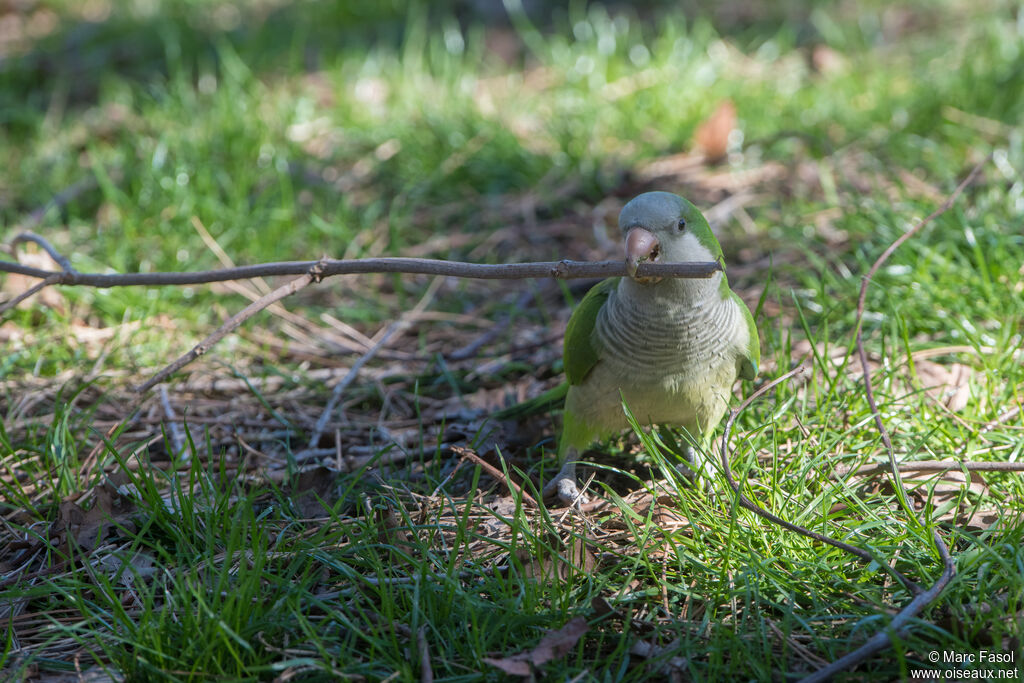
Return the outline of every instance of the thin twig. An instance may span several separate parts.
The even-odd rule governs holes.
[[[10,246],[12,250],[21,242],[33,242],[39,246],[61,267],[62,271],[52,273],[25,291],[0,306],[0,314],[6,312],[37,293],[46,287],[61,283],[64,277],[77,274],[67,258],[63,255],[45,238],[35,233],[27,231],[19,234],[12,240]]]
[[[353,382],[364,365],[374,358],[377,354],[403,326],[400,321],[395,321],[388,326],[379,340],[354,362],[348,372],[334,387],[330,397],[319,417],[309,441],[309,449],[314,448],[319,441],[345,389]]]
[[[170,434],[173,460],[177,461],[178,458],[182,457],[185,451],[185,439],[179,426],[165,386],[161,386],[159,392],[160,399],[164,414]]]
[[[1024,462],[995,462],[973,461],[939,460],[924,460],[920,461],[905,461],[896,464],[899,472],[922,472],[967,471],[1024,472]],[[856,468],[850,467],[837,468],[834,476],[857,475],[866,475],[884,471],[891,472],[893,466],[889,463],[869,463]]]
[[[943,562],[943,574],[930,588],[914,597],[908,605],[891,619],[886,628],[878,632],[870,638],[860,647],[803,679],[801,683],[817,683],[829,680],[839,673],[850,670],[874,654],[890,646],[894,635],[901,635],[906,630],[909,621],[938,597],[955,572],[955,566],[947,548],[937,531],[933,529],[932,533],[933,541]]]
[[[58,274],[63,275],[78,275],[77,271],[72,267],[69,260],[63,255],[47,240],[43,237],[33,232],[27,231],[15,236],[11,242],[12,248],[22,242],[33,242],[45,250],[49,255],[62,269],[61,273],[49,272],[43,278]]]
[[[863,341],[862,332],[867,290],[874,275],[895,250],[932,221],[950,209],[958,197],[975,179],[991,158],[991,153],[975,167],[940,207],[894,241],[877,259],[862,280],[856,315],[856,345],[863,372],[866,399],[887,452],[895,488],[908,515],[924,528],[907,501],[907,494],[901,478],[894,448],[889,433],[885,426],[873,394],[871,371]],[[943,562],[942,574],[928,590],[918,595],[890,621],[886,629],[878,632],[858,648],[804,679],[813,682],[829,680],[838,673],[849,670],[875,653],[890,646],[893,636],[899,633],[907,623],[938,597],[952,578],[956,569],[947,547],[937,530],[932,528],[932,540]]]
[[[423,624],[417,631],[417,647],[420,657],[421,672],[420,679],[421,683],[433,683],[434,677],[431,665],[431,660],[428,642],[426,637],[427,625]]]
[[[531,288],[521,293],[517,298],[512,310],[508,312],[494,325],[474,340],[448,354],[449,360],[465,360],[471,358],[477,354],[481,348],[491,343],[510,326],[516,311],[522,310],[526,306],[530,299],[536,296],[536,292]]]
[[[459,446],[452,446],[451,450],[461,458],[467,459],[483,468],[491,477],[506,484],[510,489],[519,494],[524,502],[529,504],[534,507],[540,507],[537,501],[520,486],[507,477],[503,472],[487,462],[474,452],[466,448]]]
[[[726,423],[721,443],[721,461],[727,482],[736,494],[739,505],[772,522],[789,530],[837,548],[868,562],[874,562],[886,569],[909,590],[916,595],[922,590],[916,583],[867,550],[857,547],[788,521],[768,511],[752,501],[741,492],[741,486],[735,478],[730,466],[728,441],[734,424],[739,415],[754,401],[781,383],[806,370],[803,365],[797,365],[795,368],[761,387],[736,408],[730,415]]]
[[[35,284],[27,290],[16,296],[12,299],[0,305],[0,314],[12,309],[25,300],[47,287],[59,283],[61,277],[59,274],[50,276]]]
[[[416,258],[387,257],[349,260],[324,259],[316,261],[278,262],[206,271],[109,274],[50,271],[0,259],[0,272],[9,272],[43,279],[56,275],[60,276],[58,284],[98,287],[181,285],[200,284],[274,276],[305,274],[313,268],[320,268],[320,279],[343,274],[393,273],[437,275],[479,279],[502,279],[551,278],[563,279],[602,278],[628,275],[624,261],[583,262],[570,260],[505,264],[484,264]],[[688,263],[643,263],[636,274],[641,277],[659,277],[708,278],[721,269],[721,265],[714,262]]]
[[[890,646],[894,635],[905,629],[909,621],[938,597],[955,573],[955,566],[948,549],[938,532],[932,529],[932,540],[943,563],[942,574],[931,587],[923,591],[901,573],[882,561],[877,564],[895,576],[916,595],[889,623],[885,629],[878,632],[857,649],[815,672],[803,680],[815,683],[829,680],[837,674],[851,669],[875,653]],[[895,250],[926,225],[948,210],[967,186],[976,178],[982,167],[991,159],[991,154],[971,171],[942,205],[910,230],[893,242],[874,263],[862,281],[857,310],[857,349],[863,371],[867,400],[888,453],[890,470],[905,507],[908,495],[898,474],[901,465],[895,461],[895,451],[873,396],[870,369],[862,338],[862,325],[867,289],[872,277]],[[834,546],[863,559],[877,561],[869,552],[825,536],[786,521],[759,507],[744,496],[730,469],[728,441],[732,427],[740,413],[754,400],[778,384],[801,371],[803,366],[798,367],[762,387],[732,412],[726,424],[721,444],[721,460],[728,483],[734,491],[741,506],[788,529]],[[908,513],[913,516],[913,510],[909,508]]]
[[[863,317],[865,312],[867,291],[874,275],[895,250],[936,218],[948,211],[966,187],[974,181],[981,169],[991,159],[991,153],[971,171],[942,205],[921,221],[894,241],[876,260],[862,279],[856,312],[856,344],[858,356],[862,367],[865,390],[865,396],[889,458],[899,500],[910,517],[916,520],[914,513],[907,502],[907,494],[898,475],[898,465],[894,448],[889,434],[883,422],[875,400],[872,384],[870,367],[863,341]]]
[[[919,232],[924,227],[950,209],[961,194],[975,179],[991,158],[991,153],[975,167],[938,208],[912,228],[899,237],[878,257],[862,280],[856,311],[856,343],[858,356],[862,367],[866,399],[887,452],[894,485],[903,506],[908,515],[924,528],[909,504],[907,493],[900,476],[894,447],[874,397],[871,376],[871,371],[863,341],[863,317],[865,310],[867,290],[875,274],[896,249]],[[890,621],[887,627],[873,636],[858,648],[804,679],[813,682],[829,680],[838,673],[849,670],[875,653],[890,646],[893,636],[899,633],[906,623],[936,599],[955,574],[955,567],[948,549],[937,530],[932,529],[932,540],[943,562],[942,574],[928,590],[918,595]]]
[[[271,304],[290,295],[319,280],[320,276],[315,263],[304,276],[293,280],[255,301],[233,316],[189,351],[164,368],[136,389],[137,393],[144,393],[164,380],[169,376],[202,355],[211,347],[218,342],[248,319]]]

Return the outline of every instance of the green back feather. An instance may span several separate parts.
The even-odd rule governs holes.
[[[760,346],[758,332],[754,319],[749,309],[740,297],[729,288],[728,293],[739,308],[744,318],[749,334],[749,340],[745,356],[741,360],[738,374],[741,379],[748,380],[754,380],[759,370],[760,356]]]
[[[563,352],[565,372],[570,385],[580,384],[599,360],[600,350],[594,331],[598,315],[610,295],[618,286],[619,278],[610,278],[599,283],[589,291],[574,311],[567,325]]]

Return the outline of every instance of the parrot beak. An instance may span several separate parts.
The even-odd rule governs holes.
[[[636,278],[637,269],[640,263],[657,261],[660,253],[660,243],[653,233],[643,228],[637,227],[629,231],[626,240],[626,266],[629,277],[638,282],[647,282],[656,281],[661,278]]]

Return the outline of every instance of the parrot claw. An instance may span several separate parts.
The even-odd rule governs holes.
[[[567,507],[585,504],[588,500],[583,493],[579,491],[576,479],[575,461],[565,462],[558,474],[543,487],[542,494],[545,500],[557,499],[561,503]]]
[[[684,452],[685,461],[676,465],[675,470],[692,484],[693,489],[699,492],[708,492],[711,479],[707,469],[707,464],[704,458],[698,450],[691,445],[687,445]]]
[[[688,463],[681,463],[675,466],[676,471],[686,479],[695,492],[704,493],[709,492],[709,480],[703,471],[692,469]]]

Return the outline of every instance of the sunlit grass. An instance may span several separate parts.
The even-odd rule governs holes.
[[[744,197],[718,227],[734,286],[756,304],[767,379],[807,355],[808,383],[789,382],[751,407],[736,422],[732,467],[749,497],[786,519],[870,550],[925,586],[942,571],[929,532],[937,524],[954,552],[958,574],[936,605],[855,676],[906,677],[933,650],[1007,650],[1021,639],[1021,475],[988,473],[971,487],[936,476],[908,483],[926,529],[905,513],[885,479],[857,479],[843,472],[885,458],[852,353],[860,278],[885,247],[938,205],[975,162],[993,153],[979,184],[886,262],[869,291],[864,326],[876,393],[899,459],[1021,460],[1024,338],[1024,134],[1024,43],[1019,11],[1005,3],[771,5],[747,21],[718,12],[610,10],[578,3],[545,17],[514,14],[511,29],[458,16],[446,6],[196,2],[125,5],[89,23],[76,3],[47,3],[65,22],[11,52],[0,67],[3,237],[29,226],[49,238],[82,271],[198,270],[222,265],[204,230],[235,263],[402,254],[484,261],[610,256],[602,202],[651,185],[649,163],[692,150],[694,131],[726,98],[736,105],[738,121],[722,164],[670,172],[655,184],[711,209],[728,198]],[[558,363],[507,351],[544,337],[515,338],[520,326],[555,333],[566,308],[539,293],[526,309],[472,283],[440,288],[433,311],[478,316],[482,299],[513,322],[473,367],[453,367],[446,355],[479,334],[447,319],[418,326],[384,373],[352,386],[346,403],[358,446],[373,443],[368,461],[342,475],[297,461],[314,421],[289,410],[310,393],[327,401],[322,370],[348,367],[355,353],[291,317],[265,315],[214,349],[204,361],[245,379],[237,400],[275,425],[261,444],[216,449],[199,405],[210,393],[188,387],[195,410],[169,419],[153,401],[140,413],[122,388],[171,360],[244,304],[243,297],[215,288],[61,289],[59,302],[5,313],[0,333],[0,509],[4,519],[0,581],[27,567],[43,574],[0,586],[0,671],[16,676],[100,667],[133,680],[419,678],[425,654],[438,681],[498,678],[486,660],[526,651],[577,614],[589,618],[589,633],[537,673],[556,679],[659,680],[676,668],[695,680],[768,679],[811,670],[861,645],[911,598],[884,571],[775,526],[737,506],[719,472],[707,493],[678,483],[671,448],[640,429],[641,455],[608,446],[632,499],[600,472],[595,486],[613,505],[583,519],[527,506],[469,466],[456,473],[441,427],[424,424],[423,412],[475,391],[557,372]],[[318,326],[327,312],[369,336],[421,299],[424,280],[380,278],[326,284],[284,304]],[[552,471],[549,449],[500,444],[511,482]],[[108,391],[122,401],[123,433],[148,435],[129,445],[97,427]],[[968,379],[955,407],[927,379],[957,365]],[[284,481],[258,477],[266,442],[287,452]],[[185,425],[185,451],[167,458],[160,420]],[[102,503],[116,521],[92,548],[84,530]],[[381,481],[373,468],[400,448],[414,453]],[[419,434],[407,443],[391,439],[399,413]],[[659,489],[635,472],[646,467],[679,487]],[[491,437],[483,428],[458,441],[484,449]],[[666,648],[652,656],[637,655],[638,642]],[[453,401],[446,424],[471,411]],[[967,523],[995,519],[990,531]]]

